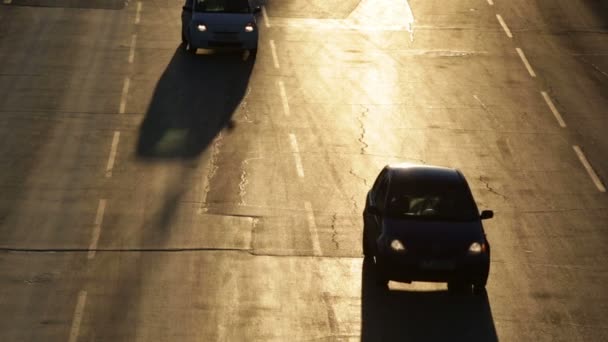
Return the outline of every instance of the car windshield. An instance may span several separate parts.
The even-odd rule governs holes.
[[[250,9],[248,0],[196,0],[196,5],[195,10],[198,12],[225,13],[249,13]]]
[[[478,218],[478,211],[474,202],[467,188],[460,185],[423,182],[414,182],[410,181],[402,181],[392,182],[390,191],[387,198],[386,209],[387,215],[394,218],[440,220],[470,221]]]

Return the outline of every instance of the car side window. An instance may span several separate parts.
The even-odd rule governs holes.
[[[386,171],[385,171],[380,180],[379,178],[379,182],[378,187],[376,192],[376,196],[374,200],[377,207],[384,210],[388,189],[389,178]]]
[[[386,173],[386,169],[383,169],[377,177],[372,187],[371,191],[372,197],[372,199],[375,203],[376,199],[376,195],[378,191],[380,184]]]

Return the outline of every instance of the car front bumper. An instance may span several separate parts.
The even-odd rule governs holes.
[[[200,32],[192,29],[190,36],[190,45],[197,48],[205,48],[209,49],[227,47],[246,49],[256,49],[258,44],[258,31],[250,32],[228,33]]]
[[[405,282],[418,281],[441,282],[461,281],[473,283],[478,282],[485,282],[489,273],[489,255],[483,255],[476,256],[468,256],[453,258],[430,258],[399,255],[381,255],[376,258],[378,270],[386,279]]]

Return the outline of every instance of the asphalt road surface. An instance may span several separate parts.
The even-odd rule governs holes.
[[[0,341],[350,341],[608,341],[608,194],[608,2],[600,0],[268,0],[259,18],[260,44],[257,56],[232,52],[186,54],[180,42],[181,0],[1,0],[0,17]],[[493,255],[486,297],[449,295],[444,284],[391,284],[387,293],[373,285],[373,268],[363,261],[361,248],[362,210],[366,193],[382,165],[398,161],[457,167],[467,176],[480,209],[493,209],[496,217],[485,224]]]

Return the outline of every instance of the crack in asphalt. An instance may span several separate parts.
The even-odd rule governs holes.
[[[134,248],[112,249],[67,248],[16,248],[0,247],[0,253],[48,254],[63,253],[86,253],[94,251],[100,254],[105,253],[177,253],[200,252],[219,252],[242,253],[259,257],[274,257],[293,258],[295,257],[321,259],[363,259],[363,257],[355,253],[351,254],[333,256],[329,255],[300,254],[260,253],[252,249],[238,248],[204,247],[178,248]]]
[[[366,131],[363,120],[366,118],[368,113],[369,113],[369,109],[363,106],[364,110],[360,112],[357,118],[357,120],[359,123],[359,128],[361,129],[361,133],[357,139],[358,141],[362,146],[360,150],[360,154],[364,155],[366,153],[366,149],[370,146],[363,140],[365,139]]]
[[[248,87],[246,92],[240,105],[243,111],[243,117],[244,121],[248,123],[252,123],[254,121],[250,118],[249,113],[250,113],[248,103],[248,98],[251,92],[251,87]]]
[[[246,186],[248,182],[247,176],[247,172],[246,167],[248,163],[249,159],[247,159],[242,161],[241,166],[241,173],[239,185],[239,197],[240,199],[238,204],[242,206],[242,205],[246,205],[244,197],[245,197],[246,193]]]
[[[599,68],[596,64],[593,63],[582,57],[580,57],[580,61],[581,59],[584,63],[589,65],[598,72],[602,74],[604,76],[608,78],[608,73]]]
[[[334,213],[332,217],[331,230],[332,228],[331,240],[335,246],[336,250],[340,248],[339,242],[337,240],[337,236],[338,234],[336,226],[337,220],[337,213]]]
[[[487,190],[505,199],[508,199],[508,197],[501,193],[497,191],[489,185],[489,182],[485,181],[483,176],[480,176],[479,179],[485,186]]]
[[[199,212],[207,212],[207,199],[211,186],[211,182],[216,173],[218,169],[217,162],[218,157],[223,140],[223,134],[224,133],[220,132],[214,142],[212,146],[212,151],[208,167],[208,171],[205,180],[204,194],[201,203],[201,207]]]
[[[353,203],[353,211],[354,213],[358,212],[359,208],[357,202],[355,198],[355,195],[353,195],[352,197],[351,195],[351,200]]]
[[[250,161],[255,160],[260,160],[264,158],[260,157],[253,157],[243,160],[241,163],[241,173],[239,187],[239,196],[240,200],[238,204],[238,205],[243,206],[247,205],[245,201],[244,197],[246,194],[246,186],[249,182],[247,176],[247,172],[246,168]]]
[[[356,178],[362,180],[364,185],[367,187],[368,185],[367,180],[364,178],[358,175],[353,171],[355,170],[351,168],[348,172]]]

